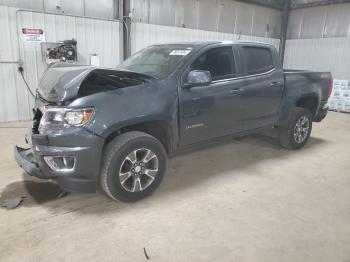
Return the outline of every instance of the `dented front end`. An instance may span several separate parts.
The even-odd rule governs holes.
[[[132,73],[105,69],[99,69],[89,66],[72,66],[56,65],[46,71],[41,81],[36,95],[32,126],[26,135],[27,149],[15,146],[15,158],[18,164],[29,174],[38,178],[53,179],[66,191],[95,192],[97,187],[104,138],[88,129],[86,124],[93,120],[94,107],[87,107],[82,105],[81,98],[98,93],[139,84],[143,81],[136,76],[132,77]],[[79,100],[79,105],[73,104]]]
[[[65,105],[78,98],[94,94],[132,86],[135,86],[154,79],[153,77],[133,72],[87,66],[59,64],[56,64],[47,69],[43,75],[38,88],[38,95],[40,100],[50,104]]]
[[[36,95],[33,121],[32,126],[26,137],[29,148],[25,149],[19,147],[15,147],[15,158],[18,164],[29,174],[40,178],[53,179],[66,191],[95,192],[97,188],[103,147],[105,140],[110,133],[126,122],[135,121],[141,121],[143,117],[158,117],[160,112],[169,112],[163,107],[168,106],[176,106],[175,102],[171,105],[166,98],[175,96],[175,94],[169,96],[169,92],[164,88],[167,84],[159,85],[152,77],[128,71],[121,71],[110,69],[96,68],[89,66],[74,66],[56,65],[51,67],[45,72],[40,84]]]
[[[34,128],[29,130],[26,136],[26,140],[28,144],[28,148],[24,149],[17,146],[15,148],[15,158],[18,164],[30,175],[44,179],[51,179],[57,182],[65,191],[72,192],[95,192],[97,187],[98,178],[103,144],[105,140],[83,128],[79,128],[75,130],[68,130],[58,135],[39,134],[37,130],[38,129]]]

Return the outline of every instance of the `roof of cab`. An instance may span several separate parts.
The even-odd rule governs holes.
[[[237,40],[233,41],[203,41],[183,42],[166,43],[162,44],[154,44],[154,46],[160,46],[179,45],[187,45],[193,47],[204,47],[209,45],[220,44],[245,44],[261,46],[273,46],[272,44],[268,43],[261,42],[255,41],[248,41]]]

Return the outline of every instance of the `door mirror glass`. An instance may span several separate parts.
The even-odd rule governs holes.
[[[212,81],[211,73],[209,71],[201,70],[193,70],[188,73],[187,81],[186,85],[189,86],[204,86],[209,85]]]

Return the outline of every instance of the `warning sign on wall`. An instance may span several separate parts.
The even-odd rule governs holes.
[[[45,41],[45,37],[44,32],[42,29],[24,28],[22,28],[22,32],[24,41],[27,42],[43,42]]]

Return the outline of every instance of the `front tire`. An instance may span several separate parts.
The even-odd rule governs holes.
[[[291,113],[285,125],[281,126],[279,129],[279,134],[280,144],[284,147],[288,149],[297,149],[301,148],[308,142],[312,129],[312,115],[310,111],[304,108],[295,107]]]
[[[153,193],[160,184],[166,171],[167,155],[162,143],[151,135],[141,132],[133,131],[119,135],[108,144],[103,153],[102,169],[100,179],[101,186],[104,192],[112,198],[123,202],[133,202],[144,198]]]

